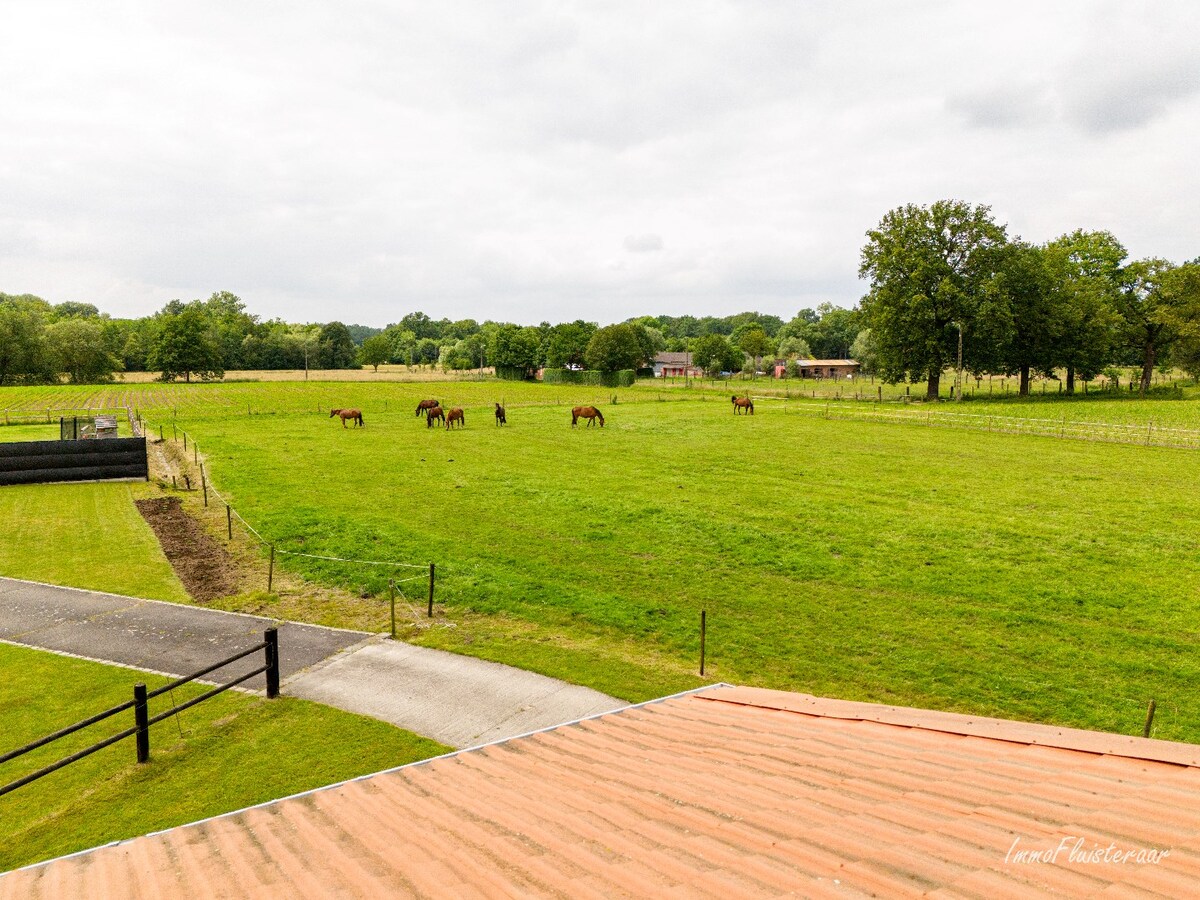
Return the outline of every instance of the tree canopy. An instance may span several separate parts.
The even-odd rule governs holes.
[[[198,304],[182,305],[179,311],[161,314],[156,333],[147,360],[149,368],[159,371],[163,381],[172,381],[181,376],[190,382],[194,374],[205,381],[223,377],[224,372],[219,348],[210,331],[207,318]]]
[[[879,371],[887,380],[927,379],[927,397],[937,398],[942,371],[956,362],[959,328],[969,333],[992,329],[988,317],[995,314],[994,293],[986,290],[997,271],[998,251],[1006,242],[1005,228],[993,221],[989,207],[946,199],[927,206],[907,205],[888,212],[877,227],[867,233],[868,240],[862,251],[860,275],[870,278],[870,290],[862,302],[867,324],[871,328]],[[981,340],[970,345],[980,354],[990,351]],[[969,354],[967,366],[976,370]]]

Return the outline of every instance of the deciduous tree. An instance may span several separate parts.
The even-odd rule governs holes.
[[[961,201],[945,200],[925,206],[907,205],[885,214],[878,227],[868,232],[868,240],[862,251],[860,274],[871,279],[871,287],[862,307],[871,328],[881,374],[890,381],[927,379],[927,398],[937,399],[941,373],[956,360],[959,325],[971,333],[983,330],[983,288],[995,273],[995,250],[1006,243],[1005,228],[993,221],[988,206],[974,206]]]
[[[155,336],[147,361],[149,367],[160,372],[162,381],[172,381],[181,376],[188,382],[194,374],[204,380],[221,379],[224,374],[220,351],[210,333],[208,318],[197,304],[181,304],[177,307],[168,304],[163,313],[160,313]],[[178,312],[166,312],[165,310],[178,308]]]
[[[387,337],[383,334],[377,334],[365,339],[360,352],[362,364],[373,366],[373,370],[377,373],[379,365],[389,362],[391,352],[391,345]]]

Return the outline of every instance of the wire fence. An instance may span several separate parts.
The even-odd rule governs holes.
[[[199,468],[200,489],[203,493],[205,506],[209,505],[209,494],[225,506],[229,540],[233,539],[233,523],[234,519],[261,545],[269,550],[267,592],[271,592],[274,586],[275,556],[284,556],[356,566],[381,567],[391,573],[419,570],[421,574],[413,574],[406,577],[389,577],[388,582],[392,597],[392,636],[395,636],[394,599],[398,584],[418,580],[427,580],[429,587],[428,616],[432,617],[436,567],[434,563],[416,563],[394,560],[363,559],[311,553],[281,548],[276,541],[269,538],[251,524],[209,480],[199,453],[199,447],[193,436],[172,421],[169,434],[166,425],[147,423],[136,410],[130,413],[134,427],[144,435],[148,427],[151,433],[157,428],[160,442],[172,441],[181,444],[183,449],[183,461],[186,466],[189,444],[192,452],[192,461]],[[184,475],[187,490],[193,490],[189,477]]]
[[[893,403],[888,405],[830,401],[813,403],[804,401],[789,403],[775,397],[754,397],[755,401],[776,401],[785,403],[786,412],[834,420],[895,423],[999,433],[1027,435],[1099,442],[1181,449],[1200,449],[1200,430],[1169,427],[1149,421],[1145,424],[1126,424],[1092,421],[1075,421],[1065,418],[1031,418],[946,411],[934,408],[896,407]]]

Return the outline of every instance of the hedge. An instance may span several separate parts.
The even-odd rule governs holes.
[[[550,383],[588,385],[600,385],[608,387],[621,387],[632,386],[635,381],[635,370],[630,369],[613,372],[603,372],[596,370],[582,370],[554,369],[546,368],[543,373],[543,382]]]

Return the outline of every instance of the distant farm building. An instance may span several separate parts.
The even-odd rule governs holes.
[[[818,379],[838,379],[857,376],[861,367],[859,363],[850,359],[798,359],[793,362],[800,367],[800,377]],[[788,360],[776,360],[773,372],[775,378],[786,377],[789,364]]]
[[[690,352],[660,352],[653,361],[654,377],[703,377],[703,371],[693,364]]]

